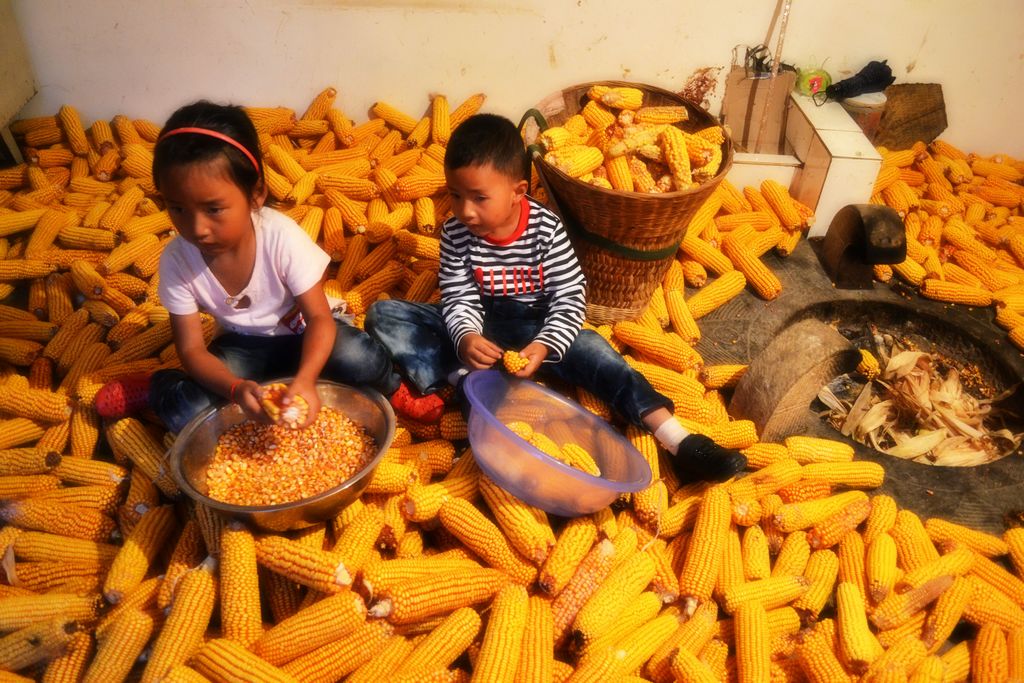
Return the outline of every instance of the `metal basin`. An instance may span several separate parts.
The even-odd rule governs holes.
[[[317,391],[323,406],[335,408],[364,428],[377,444],[377,452],[363,468],[350,478],[330,489],[309,498],[282,504],[259,506],[240,506],[219,501],[207,496],[206,472],[220,436],[224,431],[245,420],[244,414],[236,404],[208,408],[191,420],[181,432],[167,455],[168,463],[172,476],[186,495],[225,516],[252,524],[264,530],[277,532],[307,527],[331,518],[361,495],[381,459],[393,440],[396,420],[390,404],[380,393],[368,388],[355,387],[322,380],[317,383]],[[289,383],[290,378],[272,381]]]

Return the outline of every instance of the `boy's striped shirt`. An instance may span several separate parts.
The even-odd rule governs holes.
[[[544,308],[546,312],[542,329],[535,339],[551,349],[547,361],[559,361],[580,330],[585,317],[585,278],[560,220],[550,211],[531,199],[524,197],[519,228],[508,241],[499,244],[472,234],[465,225],[453,217],[444,224],[442,232],[439,277],[443,315],[450,335],[457,349],[463,336],[473,332],[482,333],[484,313],[482,297],[505,297]]]

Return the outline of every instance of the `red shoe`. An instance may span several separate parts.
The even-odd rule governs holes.
[[[150,374],[137,374],[126,376],[105,384],[96,394],[94,404],[97,412],[102,418],[116,419],[137,413],[149,407],[149,400]]]
[[[433,424],[439,421],[444,409],[444,403],[441,397],[434,394],[422,395],[412,389],[403,381],[390,398],[390,402],[396,412],[403,416],[424,424]]]

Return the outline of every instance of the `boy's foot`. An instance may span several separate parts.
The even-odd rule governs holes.
[[[116,419],[137,413],[147,408],[149,404],[150,374],[136,374],[126,376],[105,384],[96,394],[94,404],[97,412],[102,418]]]
[[[412,389],[403,381],[390,398],[391,404],[397,413],[407,418],[426,424],[432,424],[439,421],[444,409],[444,400],[436,394],[423,395]]]
[[[697,478],[703,480],[724,481],[743,470],[747,464],[747,457],[738,452],[721,447],[708,437],[700,434],[691,434],[684,438],[677,448],[674,464],[678,474],[685,478]]]

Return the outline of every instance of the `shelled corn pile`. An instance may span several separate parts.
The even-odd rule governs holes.
[[[965,153],[945,141],[938,140],[927,146],[919,141],[909,150],[893,151],[882,149],[883,163],[873,189],[872,202],[890,206],[902,215],[907,232],[908,258],[900,265],[875,267],[876,278],[886,283],[895,274],[903,281],[917,288],[923,297],[971,306],[995,306],[997,323],[1008,331],[1011,343],[1024,350],[1024,216],[1019,215],[1024,196],[1024,162],[1002,155],[984,157]]]
[[[458,681],[684,681],[1007,680],[1024,674],[1024,531],[1010,530],[1002,539],[897,509],[891,497],[863,493],[882,483],[878,465],[852,462],[853,450],[838,442],[792,437],[783,444],[760,443],[750,422],[729,420],[721,395],[743,374],[744,366],[706,366],[689,344],[700,335],[694,321],[756,280],[749,261],[729,255],[728,237],[740,234],[758,257],[770,248],[790,249],[800,234],[757,189],[720,188],[697,218],[650,309],[640,320],[600,329],[655,386],[673,399],[685,424],[747,454],[753,474],[718,486],[681,485],[650,435],[629,429],[627,435],[650,462],[655,482],[620,508],[561,522],[525,505],[482,476],[468,450],[457,457],[452,440],[465,439],[465,423],[451,411],[438,426],[404,425],[362,498],[328,524],[283,535],[254,532],[181,500],[161,461],[171,437],[154,424],[131,417],[102,425],[91,405],[99,385],[125,373],[176,365],[166,314],[154,295],[156,255],[172,234],[147,172],[156,125],[120,117],[85,128],[70,106],[57,116],[19,122],[15,127],[31,164],[0,172],[0,282],[27,282],[27,305],[1,307],[0,484],[4,585],[0,586],[0,669],[4,680],[85,681]],[[440,95],[419,120],[379,103],[368,122],[354,126],[334,105],[330,88],[297,120],[285,109],[251,109],[265,144],[270,190],[339,263],[329,286],[358,312],[382,294],[428,301],[436,296],[436,227],[446,214],[439,164],[450,129],[481,103],[479,96],[448,112]],[[972,626],[970,640],[945,648],[960,622]],[[709,271],[717,277],[686,300],[683,285],[702,286]],[[578,398],[601,415],[608,410],[590,395]],[[1009,554],[1015,574],[1000,564]]]

